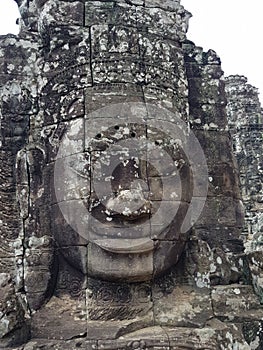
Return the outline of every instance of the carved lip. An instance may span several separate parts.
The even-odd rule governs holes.
[[[104,250],[114,253],[125,254],[133,254],[144,253],[152,251],[154,248],[154,243],[151,239],[147,238],[139,238],[137,239],[110,239],[94,240],[93,242],[97,245]]]

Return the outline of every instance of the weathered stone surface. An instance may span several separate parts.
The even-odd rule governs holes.
[[[97,342],[95,341],[90,341],[82,340],[80,337],[79,339],[66,341],[62,341],[50,340],[42,339],[28,342],[25,346],[17,348],[14,348],[14,350],[37,350],[41,349],[48,350],[76,350],[80,349],[91,350],[96,350],[97,348]]]
[[[240,173],[240,183],[241,193],[245,208],[245,224],[243,231],[251,275],[252,283],[257,294],[262,302],[262,238],[263,223],[262,186],[262,127],[263,123],[262,108],[259,101],[258,94],[258,90],[247,82],[247,79],[243,76],[231,76],[226,79],[226,91],[228,99],[227,109],[230,128],[233,138],[233,145]]]
[[[69,340],[84,337],[87,330],[87,324],[85,308],[85,293],[80,297],[74,299],[67,295],[62,295],[59,297],[54,297],[40,310],[33,315],[33,320],[31,330],[32,337],[41,339]]]
[[[190,15],[177,0],[123,0],[99,1],[17,0],[21,14],[19,36],[8,35],[0,38],[0,181],[0,270],[2,277],[0,316],[0,347],[13,349],[31,337],[31,341],[17,349],[21,350],[56,349],[175,349],[262,349],[262,251],[261,184],[262,180],[261,137],[262,114],[255,90],[241,77],[230,77],[224,82],[220,59],[212,49],[207,52],[185,39]],[[244,208],[246,226],[243,230]],[[244,247],[243,236],[247,236]]]
[[[182,286],[178,287],[175,287],[171,293],[167,294],[163,293],[157,288],[153,289],[154,313],[156,322],[163,326],[190,327],[204,327],[208,319],[213,318],[213,313],[209,289],[205,289],[199,290],[194,287],[188,286]]]
[[[262,285],[263,271],[263,255],[261,250],[259,251],[253,251],[248,254],[249,265],[251,273],[252,283],[256,292],[260,299],[261,304],[263,300],[263,292],[262,288],[263,284]]]
[[[149,322],[153,322],[152,299],[151,283],[130,284],[130,283],[109,283],[102,281],[98,281],[94,279],[89,279],[88,283],[87,298],[88,316],[89,320],[121,320],[128,320],[139,319],[143,316],[147,316]]]
[[[221,286],[217,286],[213,288],[212,293],[212,297],[213,309],[216,316],[222,319],[227,319],[233,321],[241,318],[242,319],[247,318],[245,319],[261,320],[262,312],[262,308],[257,297],[253,292],[253,290],[251,286],[237,284],[235,285]]]
[[[27,324],[26,319],[25,311],[19,299],[19,295],[15,294],[14,286],[12,282],[11,276],[5,273],[1,273],[0,276],[0,328],[0,346],[4,348],[5,347],[18,345],[28,340],[30,335],[29,325]]]
[[[233,136],[233,142],[234,152],[237,158],[240,174],[240,181],[242,197],[246,210],[244,233],[247,237],[247,245],[249,250],[260,249],[262,232],[262,151],[262,130],[263,122],[262,109],[258,97],[258,90],[249,84],[244,76],[231,76],[226,79],[226,89],[228,100],[227,110],[228,114],[230,129]]]

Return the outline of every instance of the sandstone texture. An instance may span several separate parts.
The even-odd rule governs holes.
[[[263,177],[262,140],[263,118],[262,108],[258,96],[258,89],[249,84],[245,76],[231,76],[226,79],[226,90],[228,101],[227,110],[230,130],[233,137],[233,144],[239,170],[240,178],[240,185],[242,197],[245,208],[245,224],[242,231],[243,235],[251,273],[252,283],[256,292],[260,296],[261,303],[263,299],[262,280],[263,276],[262,273],[263,259],[262,248],[263,226],[263,212],[262,189]]]
[[[19,350],[127,349],[180,350],[186,349],[237,350],[263,350],[262,157],[262,111],[256,91],[242,76],[224,77],[219,56],[212,50],[205,52],[186,37],[190,15],[178,0],[115,0],[109,1],[59,0],[16,0],[21,14],[19,35],[0,36],[0,238],[0,347]]]

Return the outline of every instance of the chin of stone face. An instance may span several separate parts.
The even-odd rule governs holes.
[[[0,161],[0,347],[12,349],[180,349],[262,349],[262,265],[262,112],[256,89],[242,76],[223,77],[220,60],[215,51],[205,52],[187,38],[188,22],[191,15],[178,0],[36,1],[17,1],[21,15],[19,35],[0,36]]]

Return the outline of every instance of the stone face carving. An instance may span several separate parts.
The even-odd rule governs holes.
[[[187,349],[262,349],[262,307],[253,289],[260,291],[261,265],[255,264],[255,255],[245,253],[242,239],[243,213],[238,177],[239,169],[233,154],[226,112],[227,101],[219,58],[214,51],[204,52],[185,38],[190,14],[176,1],[64,1],[49,0],[45,1],[17,1],[22,16],[20,36],[2,36],[0,42],[1,150],[0,223],[1,227],[0,268],[1,297],[0,306],[0,346],[23,349]],[[229,87],[227,93],[229,102],[232,96]]]
[[[252,249],[261,246],[262,218],[262,157],[261,153],[262,143],[262,109],[258,97],[258,93],[257,89],[247,83],[247,79],[242,76],[229,76],[226,81],[226,88],[228,99],[227,109],[229,117],[229,122],[233,136],[235,152],[239,166],[241,190],[243,201],[246,208],[246,224],[244,232],[250,242],[253,236]]]
[[[227,109],[230,122],[230,129],[233,136],[234,149],[239,167],[240,175],[240,185],[243,201],[246,209],[245,224],[243,231],[252,277],[252,283],[261,301],[263,297],[262,290],[262,236],[263,226],[262,181],[262,123],[263,125],[262,109],[258,97],[258,93],[257,89],[250,85],[244,76],[229,76],[226,81],[226,90],[228,97],[228,104]]]

